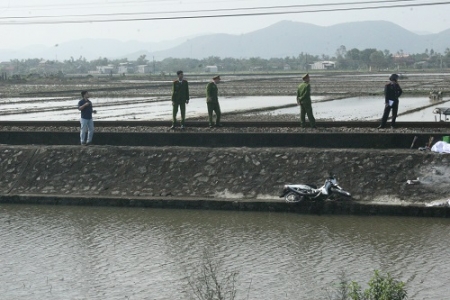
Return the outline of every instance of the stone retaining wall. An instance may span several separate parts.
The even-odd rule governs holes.
[[[414,150],[359,150],[337,149],[285,148],[216,148],[166,147],[61,146],[0,146],[0,195],[42,194],[47,195],[137,197],[160,197],[221,198],[241,200],[258,199],[280,201],[277,195],[285,183],[312,183],[321,185],[328,172],[332,171],[338,175],[342,187],[352,193],[356,200],[398,204],[402,201],[417,203],[450,198],[450,177],[449,156]],[[422,182],[417,185],[407,185],[406,180],[418,178]]]
[[[223,128],[219,130],[226,130],[230,129],[235,132],[214,132],[208,129],[209,132],[192,132],[190,127],[186,132],[176,131],[169,131],[167,126],[161,132],[124,132],[117,128],[115,132],[96,132],[94,136],[94,143],[98,146],[102,145],[117,146],[129,146],[170,147],[174,146],[187,147],[196,147],[200,145],[204,147],[257,147],[261,148],[272,147],[303,147],[329,149],[337,148],[354,149],[409,149],[413,139],[417,136],[416,146],[424,146],[432,136],[435,141],[441,140],[442,136],[450,134],[434,133],[428,133],[380,132],[374,128],[375,132],[318,132],[306,129],[306,132],[298,132],[299,128],[295,128],[296,132],[281,132],[286,129],[277,128],[278,132],[264,132],[265,128],[257,128],[262,132],[236,132],[236,128]],[[55,145],[79,145],[79,136],[77,127],[75,132],[65,131],[0,131],[0,140],[2,144],[17,145],[44,145],[48,146]]]

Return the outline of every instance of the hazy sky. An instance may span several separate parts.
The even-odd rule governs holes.
[[[354,21],[373,20],[385,20],[393,22],[411,31],[418,32],[436,33],[450,28],[450,1],[416,0],[393,1],[381,3],[383,1],[331,0],[303,1],[283,0],[156,0],[0,0],[0,35],[3,49],[11,49],[36,44],[53,45],[67,41],[85,38],[111,38],[123,41],[132,40],[155,42],[210,33],[219,33],[240,34],[266,27],[282,20],[298,21],[324,26]],[[151,18],[226,14],[288,11],[289,12],[326,10],[368,6],[391,6],[384,9],[295,13],[276,15],[186,19],[173,19],[169,20],[67,24],[57,24],[61,21],[90,21],[116,19]],[[222,10],[228,9],[301,5],[320,4],[324,6],[304,7],[295,7],[264,10]],[[390,7],[396,5],[430,4],[439,2],[447,4],[396,8]],[[51,21],[57,23],[48,25],[30,24],[10,25],[16,23],[43,22]],[[350,5],[331,6],[337,3],[354,3]],[[195,12],[200,10],[208,10],[205,12]],[[97,14],[108,14],[101,17]]]

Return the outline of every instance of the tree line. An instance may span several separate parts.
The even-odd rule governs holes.
[[[146,72],[156,74],[173,73],[180,69],[192,73],[204,73],[206,66],[217,66],[220,73],[258,72],[302,71],[311,69],[313,63],[323,61],[330,61],[334,63],[333,69],[340,70],[349,70],[372,71],[394,69],[439,69],[450,68],[450,49],[448,48],[442,53],[427,49],[422,53],[408,54],[401,50],[396,53],[391,53],[387,50],[380,50],[373,48],[369,48],[361,50],[356,48],[348,49],[344,46],[339,46],[334,56],[324,55],[313,55],[303,52],[298,55],[281,58],[273,58],[267,59],[258,57],[244,58],[223,58],[212,56],[203,59],[181,58],[168,58],[158,61],[149,61],[144,54],[132,62],[127,59],[116,59],[100,58],[89,61],[85,57],[72,58],[62,61],[37,59],[39,58],[21,60],[15,59],[7,63],[3,62],[0,67],[2,73],[8,71],[10,75],[51,74],[64,76],[64,74],[85,74],[97,72],[108,65],[112,70],[107,72],[117,73],[120,65],[126,63],[131,66],[148,65]],[[138,73],[137,69],[128,68],[127,73]]]

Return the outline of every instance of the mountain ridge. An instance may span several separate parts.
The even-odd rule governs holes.
[[[322,26],[305,23],[289,21],[282,21],[269,26],[246,34],[236,35],[217,35],[202,36],[191,39],[173,48],[153,53],[157,57],[169,57],[180,58],[187,57],[200,59],[212,56],[240,58],[259,57],[263,58],[297,56],[302,52],[314,55],[326,55],[333,56],[341,45],[345,46],[347,50],[354,48],[362,50],[368,48],[375,48],[382,51],[388,50],[392,53],[400,52],[409,53],[422,53],[427,49],[433,49],[438,52],[442,52],[450,46],[450,29],[435,34],[421,35],[414,33],[394,23],[387,21],[367,21],[342,23],[331,26]],[[187,49],[188,55],[184,55],[183,49]]]
[[[342,45],[348,50],[355,48],[362,50],[368,48],[375,48],[382,51],[388,50],[392,53],[400,52],[407,53],[422,53],[427,49],[442,53],[450,46],[450,28],[439,33],[421,35],[410,31],[394,23],[387,21],[367,21],[342,23],[330,26],[322,26],[306,23],[290,21],[281,21],[274,24],[248,33],[236,35],[223,33],[207,34],[157,43],[151,42],[129,41],[125,42],[112,39],[85,39],[66,42],[50,47],[35,45],[18,50],[0,49],[0,60],[35,58],[54,60],[76,59],[82,56],[89,60],[105,57],[109,59],[127,58],[134,61],[139,55],[146,55],[148,59],[162,60],[169,57],[178,58],[191,58],[200,59],[212,56],[238,58],[260,57],[264,58],[296,56],[303,52],[315,55],[323,55],[334,56],[338,48]]]

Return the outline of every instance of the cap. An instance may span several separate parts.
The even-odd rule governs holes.
[[[212,78],[213,80],[218,79],[220,80],[220,75],[217,75]]]
[[[307,73],[301,77],[303,78],[301,79],[305,79],[309,77],[309,74]]]
[[[397,74],[392,74],[391,76],[390,74],[389,80],[392,81],[397,81],[399,79],[399,75]]]

